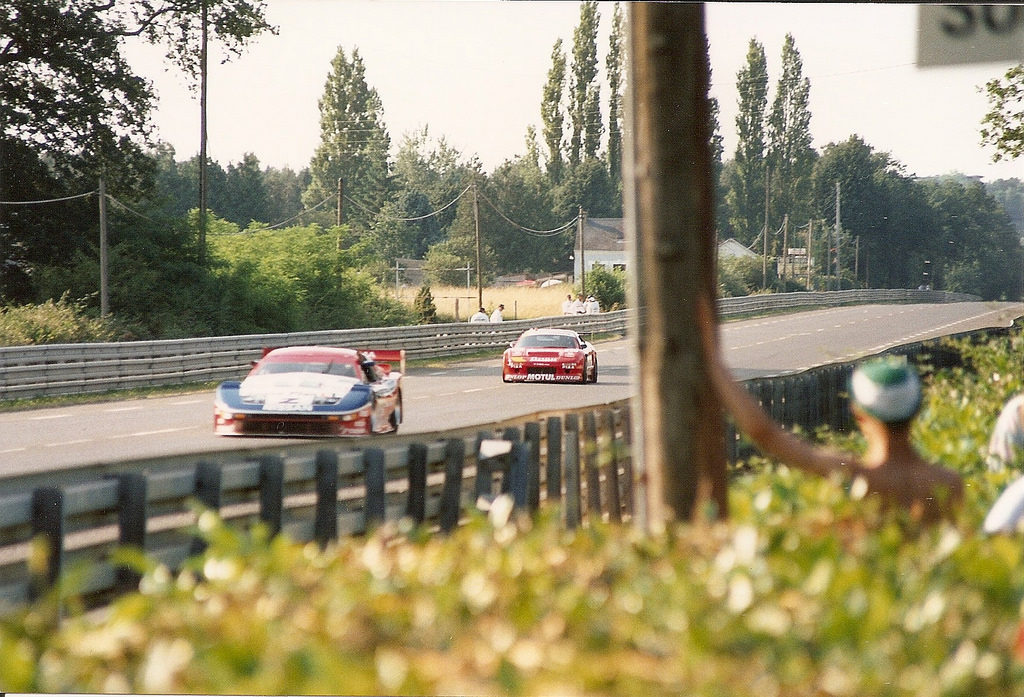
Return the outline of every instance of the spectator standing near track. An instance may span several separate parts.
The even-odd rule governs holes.
[[[488,322],[489,318],[484,308],[480,307],[477,312],[472,315],[469,320],[470,323]]]
[[[500,303],[495,310],[491,313],[489,320],[492,323],[499,323],[503,321],[503,315],[504,305]]]
[[[582,294],[578,294],[575,300],[572,301],[571,305],[571,309],[569,314],[576,315],[581,314],[585,314],[585,307],[583,298]]]
[[[596,314],[600,313],[600,305],[597,299],[593,295],[589,295],[584,305],[585,313],[588,314]]]
[[[574,314],[573,309],[573,301],[572,296],[570,293],[562,303],[562,315],[569,315]]]

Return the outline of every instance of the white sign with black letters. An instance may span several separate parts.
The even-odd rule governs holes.
[[[1024,60],[1024,4],[969,5],[924,4],[919,7],[917,64],[924,67],[989,62],[1014,63]]]

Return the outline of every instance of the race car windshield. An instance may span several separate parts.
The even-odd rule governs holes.
[[[575,338],[571,336],[557,335],[530,335],[521,338],[518,345],[524,348],[578,348],[579,346]]]
[[[356,377],[355,368],[350,364],[335,362],[282,362],[266,362],[256,371],[256,375],[304,372],[309,373],[318,373],[351,377]]]

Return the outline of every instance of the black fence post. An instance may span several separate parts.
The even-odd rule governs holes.
[[[622,449],[625,455],[622,467],[623,471],[623,479],[625,483],[624,508],[631,517],[634,513],[635,487],[633,468],[633,458],[632,445],[633,439],[631,413],[628,408],[618,410],[620,425],[622,432]]]
[[[365,508],[364,506],[365,526],[367,533],[371,528],[384,523],[386,516],[386,479],[385,454],[383,450],[378,448],[369,448],[364,454]]]
[[[314,517],[314,537],[318,544],[324,546],[338,538],[337,507],[338,471],[338,462],[337,453],[332,450],[318,450],[315,457],[316,479],[316,501]]]
[[[541,436],[539,422],[530,422],[524,426],[524,439],[528,449],[528,468],[527,509],[533,512],[539,509],[540,484],[540,458]]]
[[[507,480],[509,484],[508,488],[513,500],[516,509],[523,509],[527,508],[529,483],[528,473],[529,461],[529,449],[527,445],[521,442],[513,442],[509,457]]]
[[[601,520],[603,514],[601,490],[600,472],[598,464],[598,443],[596,419],[594,412],[588,411],[583,416],[583,452],[584,468],[587,486],[587,505],[588,513],[594,516],[595,521]]]
[[[117,474],[118,486],[119,545],[130,546],[144,552],[146,543],[146,527],[148,514],[147,495],[147,479],[144,474],[134,473]],[[118,593],[124,593],[137,589],[141,577],[140,573],[120,564],[116,571],[115,585]]]
[[[39,487],[32,492],[32,529],[33,537],[42,537],[45,545],[46,565],[42,572],[33,572],[30,580],[29,591],[30,600],[38,599],[56,584],[62,571],[63,562],[64,514],[64,502],[63,491],[56,487]]]
[[[566,526],[570,529],[576,529],[580,525],[582,516],[581,511],[581,492],[579,446],[579,438],[578,433],[575,429],[570,430],[567,423],[567,428],[563,436],[563,444],[565,484],[566,491],[565,508]]]
[[[560,501],[562,496],[562,420],[558,417],[547,417],[546,422],[546,429],[547,435],[546,440],[547,450],[546,473],[546,497],[548,501]]]
[[[201,461],[197,464],[196,475],[196,485],[195,496],[200,503],[207,508],[219,513],[222,503],[222,470],[219,465],[206,461]],[[200,555],[205,551],[207,544],[201,537],[197,536],[192,540],[191,551],[192,555]]]
[[[615,418],[614,413],[611,409],[606,409],[601,414],[601,426],[606,435],[606,452],[608,464],[605,479],[606,491],[603,498],[607,501],[610,522],[620,523],[622,519],[621,512],[621,504],[618,450],[616,446]]]
[[[271,536],[275,536],[281,532],[283,521],[284,472],[283,460],[280,456],[270,455],[259,458],[260,474],[259,497],[260,501],[260,519],[268,528]]]
[[[446,446],[444,479],[440,503],[439,524],[442,532],[447,533],[454,529],[458,524],[461,512],[461,494],[463,474],[465,459],[465,443],[462,439],[452,438],[447,441]]]
[[[409,445],[408,454],[408,476],[409,482],[406,515],[414,521],[416,525],[422,524],[425,518],[427,471],[427,463],[428,449],[425,443],[415,442]]]
[[[480,448],[482,441],[487,439],[491,436],[484,432],[478,432],[474,450],[474,457],[476,461],[475,494],[475,499],[479,499],[482,497],[491,497],[493,488],[493,477],[492,462],[490,458],[480,458]]]

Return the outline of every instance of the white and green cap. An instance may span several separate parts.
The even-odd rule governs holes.
[[[917,413],[922,401],[921,384],[916,370],[903,359],[895,357],[887,357],[866,362],[858,367],[851,376],[850,383],[851,398],[862,410],[886,423],[899,423],[908,421]]]

